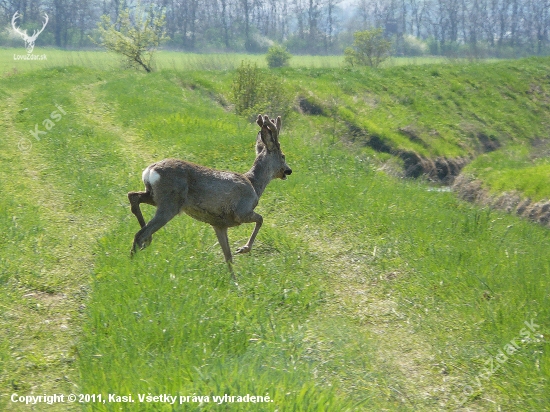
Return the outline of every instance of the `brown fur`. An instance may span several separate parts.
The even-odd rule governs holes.
[[[265,116],[258,115],[257,123],[261,129],[257,136],[256,151],[256,158],[251,169],[243,174],[217,170],[176,159],[166,159],[148,166],[144,172],[145,192],[128,192],[132,212],[142,228],[136,233],[131,251],[132,256],[138,249],[142,249],[150,244],[153,234],[178,214],[183,212],[198,220],[212,225],[215,231],[232,274],[232,257],[226,229],[245,223],[255,223],[255,228],[247,244],[238,249],[236,253],[249,253],[263,221],[262,216],[254,212],[260,197],[269,182],[276,178],[284,179],[293,172],[286,163],[284,155],[281,151],[278,137],[281,127],[281,118],[277,117],[276,122]],[[146,225],[139,206],[140,202],[158,207],[155,215]],[[161,177],[156,181],[149,177],[156,172]]]

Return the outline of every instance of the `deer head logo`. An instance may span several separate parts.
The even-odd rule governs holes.
[[[28,54],[32,53],[35,45],[35,41],[40,33],[43,31],[47,24],[49,19],[47,14],[44,12],[45,17],[43,25],[40,30],[34,30],[32,37],[27,34],[26,30],[22,31],[15,25],[16,21],[21,15],[17,12],[13,16],[11,21],[13,30],[21,36],[25,42],[25,46]]]

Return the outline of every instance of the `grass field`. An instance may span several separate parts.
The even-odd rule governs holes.
[[[101,70],[118,69],[120,65],[120,59],[114,54],[107,52],[90,50],[86,51],[68,51],[50,48],[37,48],[34,54],[47,56],[45,60],[28,61],[24,60],[15,60],[13,56],[24,54],[26,49],[0,48],[0,73],[9,73],[72,65],[82,66]],[[243,60],[254,62],[260,67],[267,67],[265,55],[258,54],[218,53],[203,54],[197,53],[185,53],[165,50],[157,53],[155,61],[157,70],[169,69],[176,70],[232,70],[238,67]],[[290,61],[290,67],[327,68],[344,67],[344,61],[343,56],[306,56],[294,56]],[[439,57],[416,57],[412,58],[394,57],[386,61],[384,65],[388,67],[413,64],[420,65],[438,63],[451,63],[447,59]]]
[[[297,67],[276,73],[300,92],[308,90],[323,104],[335,86],[333,76],[342,78],[340,98],[351,118],[292,114],[283,120],[281,145],[294,172],[287,181],[272,181],[256,210],[265,218],[252,254],[234,259],[239,286],[232,285],[213,229],[186,216],[177,217],[155,235],[151,246],[130,260],[129,251],[138,223],[130,212],[126,192],[141,189],[141,170],[152,161],[175,156],[220,169],[245,172],[253,162],[256,127],[219,104],[219,95],[227,95],[233,77],[231,70],[168,68],[151,74],[100,68],[92,64],[78,62],[12,73],[9,69],[0,81],[0,161],[0,208],[2,252],[0,260],[0,314],[3,326],[0,342],[0,409],[24,411],[30,407],[11,400],[12,395],[72,393],[131,396],[135,403],[96,402],[39,406],[36,410],[143,411],[185,410],[340,411],[369,410],[546,410],[550,408],[548,336],[550,325],[550,232],[545,228],[497,211],[478,208],[424,182],[390,177],[379,169],[388,156],[339,138],[340,119],[364,119],[357,112],[365,103],[354,102],[352,93],[361,83],[398,90],[405,99],[415,88],[405,82],[407,76],[417,76],[420,83],[439,77],[422,90],[438,87],[452,102],[461,101],[452,91],[454,71],[466,77],[488,76],[471,81],[490,90],[502,86],[502,79],[535,80],[545,61],[518,62],[531,67],[531,78],[515,70],[512,62],[477,66],[432,65],[425,69],[393,68],[379,71]],[[535,123],[546,116],[543,109],[526,118],[533,108],[519,89],[508,92],[517,99],[515,118],[489,114],[488,106],[501,107],[500,96],[473,98],[467,112],[479,115],[481,127],[493,128],[498,138],[503,131],[528,127],[520,137],[526,142],[543,128]],[[377,103],[376,110],[389,110],[368,120],[386,134],[396,116],[411,107],[395,93],[385,106]],[[450,133],[427,148],[425,153],[461,154]],[[440,130],[452,130],[457,109],[454,105],[445,109],[421,110],[433,119],[448,119]],[[269,396],[268,403],[214,403],[213,396]],[[140,401],[140,394],[184,396],[182,405]],[[518,161],[530,160],[531,146],[505,140],[502,147],[517,154]],[[230,230],[231,247],[241,246],[251,232],[251,224]],[[486,154],[481,170],[491,167],[514,168],[495,152]],[[33,138],[35,127],[45,132]],[[147,218],[153,208],[142,207]]]

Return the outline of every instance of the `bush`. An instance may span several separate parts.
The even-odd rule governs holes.
[[[141,3],[139,1],[132,16],[130,14],[130,8],[126,8],[122,10],[116,23],[112,24],[109,16],[104,14],[101,18],[101,22],[97,24],[101,40],[97,43],[107,49],[123,56],[127,64],[131,67],[143,68],[147,72],[153,71],[153,56],[160,43],[167,38],[165,34],[165,16],[164,12],[156,13],[151,6],[147,12],[141,7]]]
[[[253,65],[249,62],[242,61],[240,67],[237,69],[235,78],[232,85],[232,96],[235,107],[236,114],[242,114],[256,105],[259,99],[258,92],[259,92],[260,78],[259,70],[255,62]]]
[[[345,62],[352,66],[366,66],[377,67],[385,60],[389,57],[389,53],[391,49],[391,41],[383,37],[383,29],[379,28],[378,29],[355,32],[354,35],[354,42],[353,47],[346,48],[344,52],[345,56]]]
[[[280,45],[272,45],[268,50],[266,58],[269,68],[272,68],[288,66],[291,55],[284,46]]]
[[[406,56],[422,56],[428,54],[428,44],[420,39],[414,36],[410,35],[405,35],[403,38],[403,54]]]
[[[259,69],[256,64],[243,61],[237,70],[232,87],[232,100],[235,106],[235,110],[236,114],[243,115],[247,117],[255,117],[259,113],[267,113],[273,116],[279,115],[283,116],[287,116],[292,109],[293,94],[285,85],[284,80]]]

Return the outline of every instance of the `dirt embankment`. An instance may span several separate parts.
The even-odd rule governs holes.
[[[403,162],[404,167],[403,172],[404,177],[418,178],[423,176],[434,182],[442,183],[447,185],[451,184],[460,173],[462,169],[471,159],[467,157],[458,157],[454,158],[438,157],[433,159],[425,157],[414,151],[403,150],[393,147],[377,135],[368,132],[352,123],[346,122],[348,133],[348,137],[351,141],[366,145],[379,152],[388,153],[400,158]],[[422,141],[412,129],[406,127],[398,130],[407,136],[411,141],[422,143]]]
[[[472,179],[460,174],[455,180],[452,186],[453,191],[461,198],[468,201],[513,213],[548,227],[550,227],[550,200],[545,200],[534,202],[528,198],[522,198],[518,192],[505,192],[501,194],[491,194],[482,184],[481,180]]]
[[[426,158],[414,152],[402,151],[396,154],[404,161],[404,173],[406,177],[410,177],[417,178],[423,176],[427,177],[429,180],[443,183],[444,184],[451,184],[460,173],[462,168],[471,160],[465,157],[450,158],[440,157],[433,159]]]
[[[424,177],[431,181],[450,186],[457,195],[467,201],[513,213],[541,224],[550,227],[550,200],[535,202],[528,198],[522,198],[518,192],[507,192],[496,195],[491,193],[485,188],[480,180],[473,179],[461,174],[463,168],[478,154],[486,153],[498,150],[502,144],[494,137],[478,131],[473,131],[474,142],[470,156],[450,158],[444,157],[428,158],[414,151],[399,149],[383,138],[371,132],[348,120],[342,118],[337,115],[312,95],[299,97],[296,110],[303,115],[315,115],[334,116],[343,125],[342,138],[353,143],[368,146],[378,152],[390,154],[401,159],[403,163],[403,170],[399,174],[405,177],[415,178]],[[410,141],[428,148],[414,124],[398,128],[398,132],[407,137]],[[533,145],[538,147],[538,151],[547,155],[550,151],[550,145],[547,140],[534,140]],[[544,143],[546,149],[543,153],[541,148]]]
[[[467,157],[450,158],[446,157],[428,158],[414,151],[396,148],[388,141],[382,137],[365,129],[354,122],[343,118],[337,114],[335,109],[320,100],[311,93],[298,96],[295,108],[301,115],[324,116],[332,117],[342,125],[341,134],[342,139],[358,144],[370,147],[378,152],[391,154],[401,159],[404,166],[402,174],[405,177],[418,178],[423,176],[432,181],[449,185],[454,181],[455,177],[459,175],[462,169],[471,159]],[[428,146],[421,137],[417,129],[413,124],[398,128],[398,132],[407,137],[410,141],[427,148]],[[494,150],[494,143],[490,138],[483,136],[478,136],[483,152]]]
[[[429,180],[450,186],[462,199],[492,208],[504,210],[546,226],[550,227],[550,200],[544,200],[535,202],[528,198],[522,198],[518,192],[505,192],[501,194],[492,194],[488,189],[484,188],[481,181],[473,179],[461,174],[462,169],[473,159],[469,157],[460,157],[452,158],[438,157],[433,159],[427,158],[413,151],[396,150],[388,145],[380,138],[348,125],[349,130],[356,140],[361,140],[367,145],[378,151],[389,153],[400,158],[404,165],[404,177],[418,178],[423,176]],[[477,138],[479,142],[479,153],[487,153],[496,150],[500,147],[500,142],[478,133]],[[414,131],[403,127],[400,132],[408,136],[412,140],[418,139]]]

